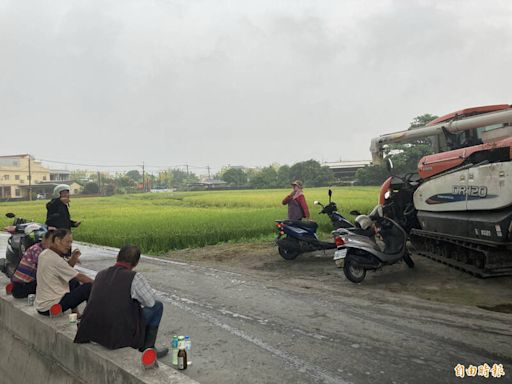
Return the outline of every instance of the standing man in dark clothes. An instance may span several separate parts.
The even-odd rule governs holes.
[[[131,245],[127,245],[119,250],[116,265],[99,272],[96,276],[88,303],[84,311],[75,339],[75,343],[85,343],[93,341],[110,349],[115,349],[129,346],[143,351],[148,348],[154,348],[163,311],[163,303],[155,299],[154,292],[142,274],[133,271],[140,259],[140,251],[138,247]],[[156,349],[158,358],[165,356],[168,352],[167,348]]]
[[[70,187],[65,184],[55,186],[52,200],[48,202],[46,206],[47,210],[46,226],[50,227],[70,229],[73,227],[77,227],[80,225],[80,221],[74,221],[70,219],[69,206],[70,199],[69,195]]]

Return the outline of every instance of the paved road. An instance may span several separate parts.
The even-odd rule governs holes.
[[[158,342],[168,343],[173,334],[192,335],[192,364],[185,373],[200,382],[213,384],[264,383],[411,383],[495,382],[493,378],[457,379],[454,374],[455,365],[503,364],[506,374],[499,382],[508,382],[512,376],[512,315],[487,311],[475,308],[433,303],[387,292],[382,298],[376,290],[368,290],[362,285],[341,285],[343,292],[330,286],[310,286],[298,284],[287,284],[282,280],[249,273],[237,273],[199,265],[144,257],[137,269],[145,274],[165,304],[165,311]],[[117,250],[81,245],[83,270],[90,273],[112,265]],[[0,236],[0,253],[4,254],[6,236]],[[162,361],[170,365],[170,357]]]

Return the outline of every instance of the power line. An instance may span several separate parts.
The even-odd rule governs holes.
[[[49,163],[68,165],[80,166],[89,167],[114,168],[141,168],[142,164],[136,164],[116,165],[94,164],[74,163],[70,162],[42,159],[37,159],[37,161],[43,161]],[[158,168],[162,169],[175,168],[184,168],[205,169],[209,169],[209,166],[199,166],[187,164],[167,165],[158,165],[144,164],[145,168]]]
[[[95,167],[114,168],[118,168],[137,167],[141,167],[141,164],[133,165],[106,165],[90,164],[72,163],[68,162],[58,161],[43,159],[37,159],[38,161],[42,161],[50,163],[54,163],[67,165],[84,166]]]

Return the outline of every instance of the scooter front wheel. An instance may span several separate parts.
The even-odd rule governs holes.
[[[288,260],[292,260],[296,258],[300,253],[298,251],[290,249],[279,247],[278,246],[278,251],[281,256],[285,259]]]
[[[362,282],[365,278],[366,274],[366,269],[354,262],[350,256],[345,258],[344,265],[343,270],[344,268],[344,273],[347,279],[354,283],[358,283]]]
[[[414,268],[415,265],[414,262],[411,257],[409,253],[406,253],[403,258],[404,261],[409,268]]]
[[[5,265],[1,268],[5,275],[9,278],[11,278],[14,274],[16,270],[16,267],[12,264],[6,260],[5,261]]]

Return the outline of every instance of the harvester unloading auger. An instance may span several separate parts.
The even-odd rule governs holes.
[[[374,164],[382,161],[385,144],[413,141],[422,138],[429,137],[435,153],[421,158],[418,165],[418,174],[404,179],[390,178],[381,186],[380,199],[381,204],[391,199],[392,213],[409,231],[411,241],[419,254],[423,255],[481,277],[512,275],[512,106],[504,104],[465,109],[439,118],[422,127],[381,136],[372,140],[371,149]]]

